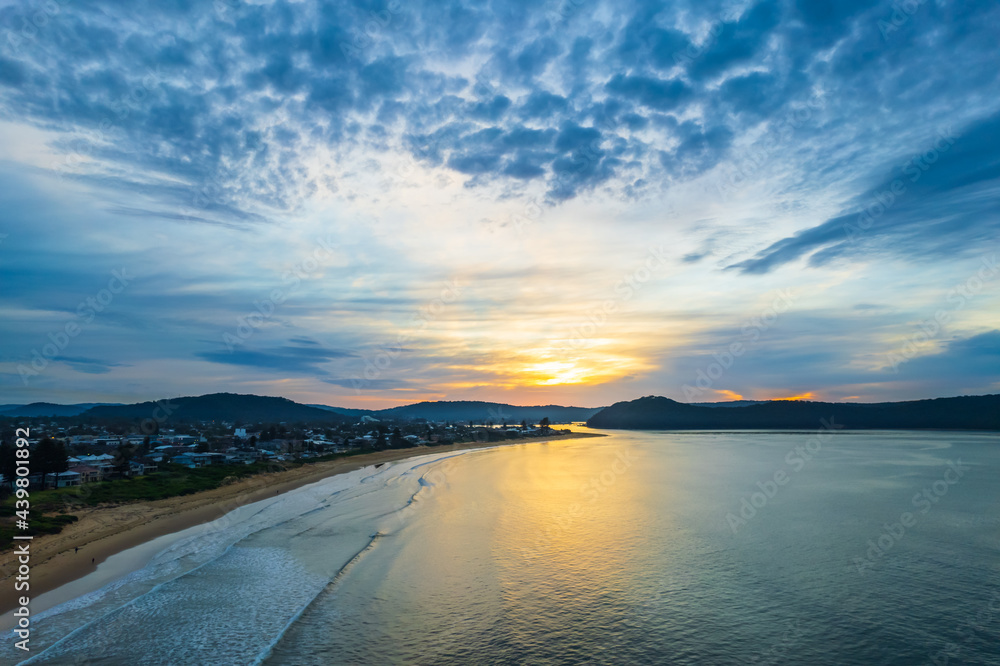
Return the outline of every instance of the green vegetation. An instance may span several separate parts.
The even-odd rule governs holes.
[[[52,534],[59,533],[65,525],[77,521],[77,517],[73,515],[61,514],[54,516],[44,516],[32,517],[27,530],[16,529],[14,522],[3,522],[0,526],[0,550],[13,548],[16,543],[13,538],[16,535],[27,535]]]

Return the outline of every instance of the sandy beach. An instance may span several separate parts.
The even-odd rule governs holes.
[[[31,547],[30,597],[34,598],[93,572],[99,564],[111,556],[159,537],[214,520],[237,508],[332,476],[368,466],[432,453],[600,436],[596,433],[575,432],[570,434],[497,443],[466,443],[445,447],[421,447],[374,452],[337,460],[305,465],[290,470],[253,476],[229,485],[198,493],[149,502],[139,502],[113,506],[100,506],[77,511],[78,521],[69,525],[58,534],[35,537]],[[15,608],[18,594],[14,589],[12,578],[17,566],[16,556],[12,550],[0,554],[0,613],[5,614]]]

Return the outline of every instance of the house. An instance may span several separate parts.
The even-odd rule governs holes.
[[[185,454],[194,450],[185,447],[167,446],[158,446],[149,453],[150,457],[161,460],[168,460],[174,456]]]
[[[80,479],[81,475],[77,472],[73,471],[65,471],[53,475],[55,478],[55,487],[60,488],[80,485],[81,480]]]
[[[115,457],[108,454],[101,454],[99,455],[82,455],[77,457],[80,464],[91,466],[100,469],[105,477],[112,472],[115,465]]]
[[[180,464],[191,468],[202,467],[212,464],[213,460],[221,454],[198,453],[194,452],[187,452],[173,457],[171,461],[176,464]]]
[[[200,454],[194,453],[184,453],[172,457],[171,462],[191,468],[203,467],[206,463],[204,459],[200,457]]]
[[[79,483],[84,484],[99,481],[103,479],[103,473],[101,469],[89,465],[79,464],[74,464],[69,467],[69,471],[76,472],[79,476]]]
[[[138,475],[146,475],[154,473],[158,470],[158,461],[148,457],[141,457],[132,461],[131,466],[142,465],[142,470],[138,472]],[[134,475],[137,472],[133,471]]]
[[[253,450],[247,451],[232,451],[226,454],[225,458],[227,462],[251,464],[260,459],[261,455],[259,451]]]

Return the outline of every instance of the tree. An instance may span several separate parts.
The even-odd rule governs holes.
[[[539,423],[540,427],[545,428],[549,427],[550,423],[550,421],[548,417],[543,417]]]
[[[12,489],[12,484],[16,476],[16,447],[5,439],[0,444],[0,472],[3,476],[5,481],[1,493],[5,494]]]
[[[390,443],[390,448],[402,448],[406,445],[406,441],[403,438],[400,428],[398,426],[393,429],[391,434]]]
[[[68,469],[67,455],[64,444],[49,437],[44,437],[37,446],[32,457],[32,467],[42,475],[42,486],[44,489],[48,474],[64,472]]]
[[[130,463],[135,455],[135,451],[133,447],[129,445],[121,445],[116,449],[115,456],[115,469],[120,475],[125,476],[130,472]]]

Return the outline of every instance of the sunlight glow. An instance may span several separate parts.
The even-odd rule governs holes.
[[[790,401],[813,400],[817,399],[814,392],[807,392],[802,394],[793,396],[768,398],[769,400],[786,401]]]
[[[561,361],[551,361],[529,365],[521,371],[526,375],[529,383],[546,386],[551,385],[582,383],[587,380],[589,374],[587,370],[578,366],[575,362]]]

